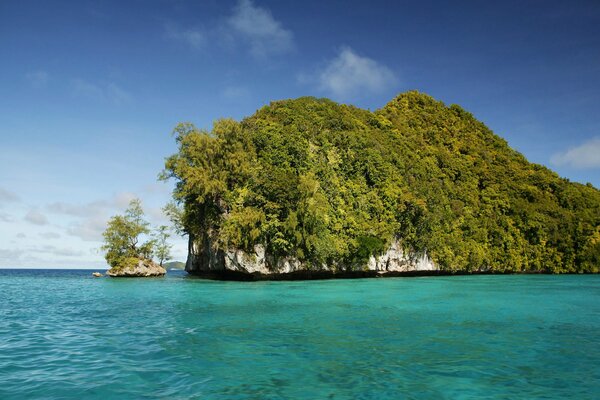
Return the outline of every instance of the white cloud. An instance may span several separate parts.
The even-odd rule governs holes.
[[[563,152],[555,154],[551,158],[551,163],[558,166],[565,166],[580,169],[587,169],[600,168],[600,137],[596,137],[578,146],[569,149]]]
[[[66,268],[75,267],[79,268],[104,267],[103,255],[99,248],[103,239],[102,235],[111,216],[123,213],[132,198],[141,196],[146,200],[143,206],[146,216],[152,227],[170,223],[161,211],[161,205],[167,201],[170,189],[168,185],[151,183],[140,187],[133,192],[122,192],[92,201],[84,202],[66,202],[56,201],[43,207],[23,204],[14,204],[15,209],[0,210],[0,225],[8,229],[0,229],[2,235],[0,242],[13,251],[0,254],[0,267],[27,267]],[[175,245],[174,249],[184,249],[174,254],[185,259],[186,239],[174,235],[169,241]],[[12,195],[8,198],[14,199]]]
[[[135,193],[127,192],[121,192],[106,200],[99,200],[83,204],[75,204],[63,202],[57,202],[49,204],[46,208],[51,213],[75,217],[74,221],[70,223],[66,231],[68,235],[78,237],[84,241],[103,241],[102,234],[106,228],[108,220],[112,215],[121,214],[129,205],[130,201],[136,198],[140,198]],[[155,211],[153,214],[147,213],[151,216],[158,215]],[[152,209],[144,207],[147,212]],[[164,216],[159,221],[165,221]]]
[[[61,214],[79,217],[85,217],[96,214],[111,206],[110,205],[109,202],[101,200],[97,201],[81,205],[82,204],[71,204],[63,202],[56,202],[48,205],[47,208],[51,213]]]
[[[47,84],[49,78],[49,74],[47,72],[43,71],[33,71],[35,72],[30,72],[25,75],[25,77],[29,83],[32,87],[37,89],[44,88]]]
[[[71,87],[74,95],[79,97],[83,97],[96,100],[100,100],[104,98],[103,89],[96,85],[79,78],[71,80]]]
[[[347,99],[365,93],[371,94],[380,92],[396,84],[397,79],[393,72],[388,68],[372,59],[357,54],[350,47],[344,47],[335,58],[328,63],[323,70],[317,74],[316,81],[319,89],[329,94],[338,99]]]
[[[57,233],[53,232],[42,232],[44,233],[40,233],[39,236],[45,239],[56,239],[61,237],[61,235]]]
[[[75,217],[77,218],[67,229],[67,233],[72,236],[76,236],[85,241],[101,241],[103,232],[106,228],[107,222],[111,215],[117,212],[122,212],[129,204],[132,199],[136,198],[135,194],[128,192],[121,192],[107,200],[99,200],[83,204],[74,204],[63,202],[57,202],[50,204],[46,207],[49,212]]]
[[[1,212],[0,210],[0,221],[5,222],[12,222],[15,220],[12,215],[8,214],[9,213]]]
[[[221,93],[221,97],[226,100],[240,100],[249,97],[249,91],[245,88],[237,86],[228,86],[223,89]]]
[[[53,259],[48,259],[48,255],[55,257],[65,257],[69,258],[82,256],[83,252],[68,248],[60,248],[49,245],[45,245],[43,246],[39,246],[27,248],[22,248],[0,249],[0,265],[12,267],[21,266],[42,266],[47,267],[49,262],[52,262]],[[42,257],[38,257],[33,254],[40,254],[45,255]]]
[[[203,50],[214,44],[227,48],[239,46],[247,47],[251,55],[257,58],[263,58],[270,55],[284,53],[293,49],[294,45],[292,32],[284,28],[282,24],[274,18],[270,10],[264,7],[257,6],[250,0],[239,0],[230,14],[221,20],[215,22],[211,28],[185,28],[172,23],[165,26],[165,37],[187,44],[192,50]]]
[[[104,216],[92,216],[76,222],[68,228],[67,232],[69,235],[78,237],[84,241],[102,241],[102,234],[107,226],[108,217]]]
[[[44,225],[48,224],[48,220],[46,216],[40,212],[36,210],[32,209],[33,210],[29,210],[27,214],[25,215],[24,220],[33,224],[38,225]]]
[[[45,245],[43,246],[29,249],[28,252],[36,253],[49,254],[54,256],[71,257],[75,257],[82,256],[84,253],[81,251],[75,250],[71,248],[59,248],[55,246],[49,245]]]
[[[201,30],[197,29],[183,29],[178,27],[173,24],[167,24],[166,27],[166,36],[170,38],[175,40],[180,41],[188,45],[195,50],[199,50],[205,47],[207,43],[207,34]]]
[[[166,225],[170,227],[171,223],[169,219],[165,214],[161,208],[152,207],[147,209],[147,214],[149,218],[154,224],[161,225]]]
[[[266,8],[255,6],[251,0],[240,0],[236,6],[232,15],[228,18],[227,22],[228,26],[250,45],[251,54],[257,57],[263,57],[272,53],[280,53],[290,51],[293,47],[293,36],[291,31],[284,29],[279,21],[275,20],[270,11]]]
[[[0,221],[8,223],[13,222],[14,222],[14,217],[13,219],[12,215],[2,212],[0,212]]]
[[[107,84],[97,84],[78,78],[71,80],[71,89],[74,96],[88,99],[96,101],[106,101],[118,105],[126,104],[132,102],[132,95],[126,91],[115,83],[111,82]]]
[[[0,203],[17,202],[21,201],[20,200],[19,196],[16,194],[0,187]]]
[[[113,104],[120,105],[130,103],[133,97],[126,91],[114,83],[109,83],[106,88],[106,96],[110,102],[115,103]]]
[[[116,195],[111,202],[117,209],[124,209],[128,207],[130,202],[135,199],[140,197],[135,194],[131,192],[121,192]]]
[[[164,195],[168,195],[171,193],[172,189],[169,185],[165,184],[165,182],[160,182],[158,183],[153,183],[144,185],[141,189],[141,192],[145,194],[155,195],[156,194]]]
[[[25,252],[23,250],[12,248],[5,248],[0,250],[0,264],[6,266],[12,267],[17,266],[21,264],[21,260]]]

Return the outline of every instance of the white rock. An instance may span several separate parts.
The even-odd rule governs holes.
[[[264,246],[260,245],[255,246],[252,255],[240,249],[232,249],[224,251],[213,248],[210,244],[205,242],[203,246],[198,243],[191,243],[186,267],[186,271],[193,273],[200,272],[231,271],[252,274],[272,275],[277,274],[287,274],[299,271],[315,270],[294,257],[283,257],[276,260],[266,252]],[[435,271],[438,269],[426,253],[405,252],[399,241],[394,241],[385,253],[378,256],[370,256],[366,266],[368,270],[383,274],[393,272]],[[344,269],[342,265],[331,266],[324,264],[319,267],[319,271],[331,271],[337,269]]]

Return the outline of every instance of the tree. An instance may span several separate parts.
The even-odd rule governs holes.
[[[141,236],[150,234],[149,224],[144,218],[144,213],[139,199],[132,199],[124,215],[120,215],[114,216],[109,220],[107,228],[103,234],[104,242],[102,249],[105,253],[105,258],[108,264],[112,267],[116,267],[124,264],[128,259],[135,258],[151,258],[154,250],[155,244],[155,240],[150,240],[140,244]]]
[[[163,212],[171,222],[173,229],[177,234],[182,236],[186,234],[183,220],[184,216],[184,212],[182,207],[178,204],[173,201],[171,201],[164,206],[162,210]]]
[[[166,225],[162,225],[157,228],[155,235],[155,256],[158,258],[160,266],[163,266],[163,262],[171,259],[172,257],[170,253],[172,246],[167,241],[170,236],[169,229]]]

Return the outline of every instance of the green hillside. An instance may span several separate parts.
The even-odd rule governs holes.
[[[177,269],[177,270],[181,270],[185,269],[185,264],[184,262],[176,261],[172,261],[168,262],[165,262],[164,265],[163,265],[166,270]]]
[[[241,248],[249,251],[260,243],[275,257],[294,256],[317,268],[324,263],[342,269],[362,270],[369,256],[382,253],[394,239],[399,239],[405,249],[426,253],[443,269],[453,271],[485,271],[598,272],[600,268],[600,191],[591,186],[569,182],[543,166],[530,163],[469,113],[455,105],[448,107],[423,93],[409,92],[398,96],[380,110],[372,112],[322,99],[306,98],[273,102],[242,121],[218,120],[211,132],[204,132],[189,124],[180,124],[175,130],[179,152],[167,159],[163,178],[176,178],[175,200],[182,205],[181,226],[193,241],[207,240],[221,248]]]

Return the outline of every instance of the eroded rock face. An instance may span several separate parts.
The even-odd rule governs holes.
[[[144,259],[140,259],[137,264],[119,267],[114,267],[108,270],[106,274],[112,277],[150,277],[163,276],[166,274],[166,270],[158,264],[150,260]]]
[[[281,276],[287,274],[296,274],[302,271],[324,273],[328,272],[334,275],[346,269],[343,265],[331,266],[324,264],[320,266],[308,265],[293,257],[287,257],[276,259],[265,252],[264,246],[259,245],[255,246],[254,252],[250,254],[240,249],[220,250],[214,249],[208,240],[201,243],[190,240],[186,269],[188,273],[201,275],[208,273],[218,274],[223,273],[229,273],[246,274],[269,279],[270,276]],[[372,256],[361,272],[372,272],[371,276],[399,273],[428,272],[434,272],[439,270],[430,258],[425,254],[408,253],[403,250],[399,242],[395,241],[384,254],[377,257]]]
[[[378,257],[371,256],[368,263],[368,269],[376,271],[382,274],[392,272],[404,272],[427,271],[437,271],[438,269],[430,258],[424,252],[423,254],[407,253],[403,250],[399,242],[395,241],[391,245],[386,252]]]

